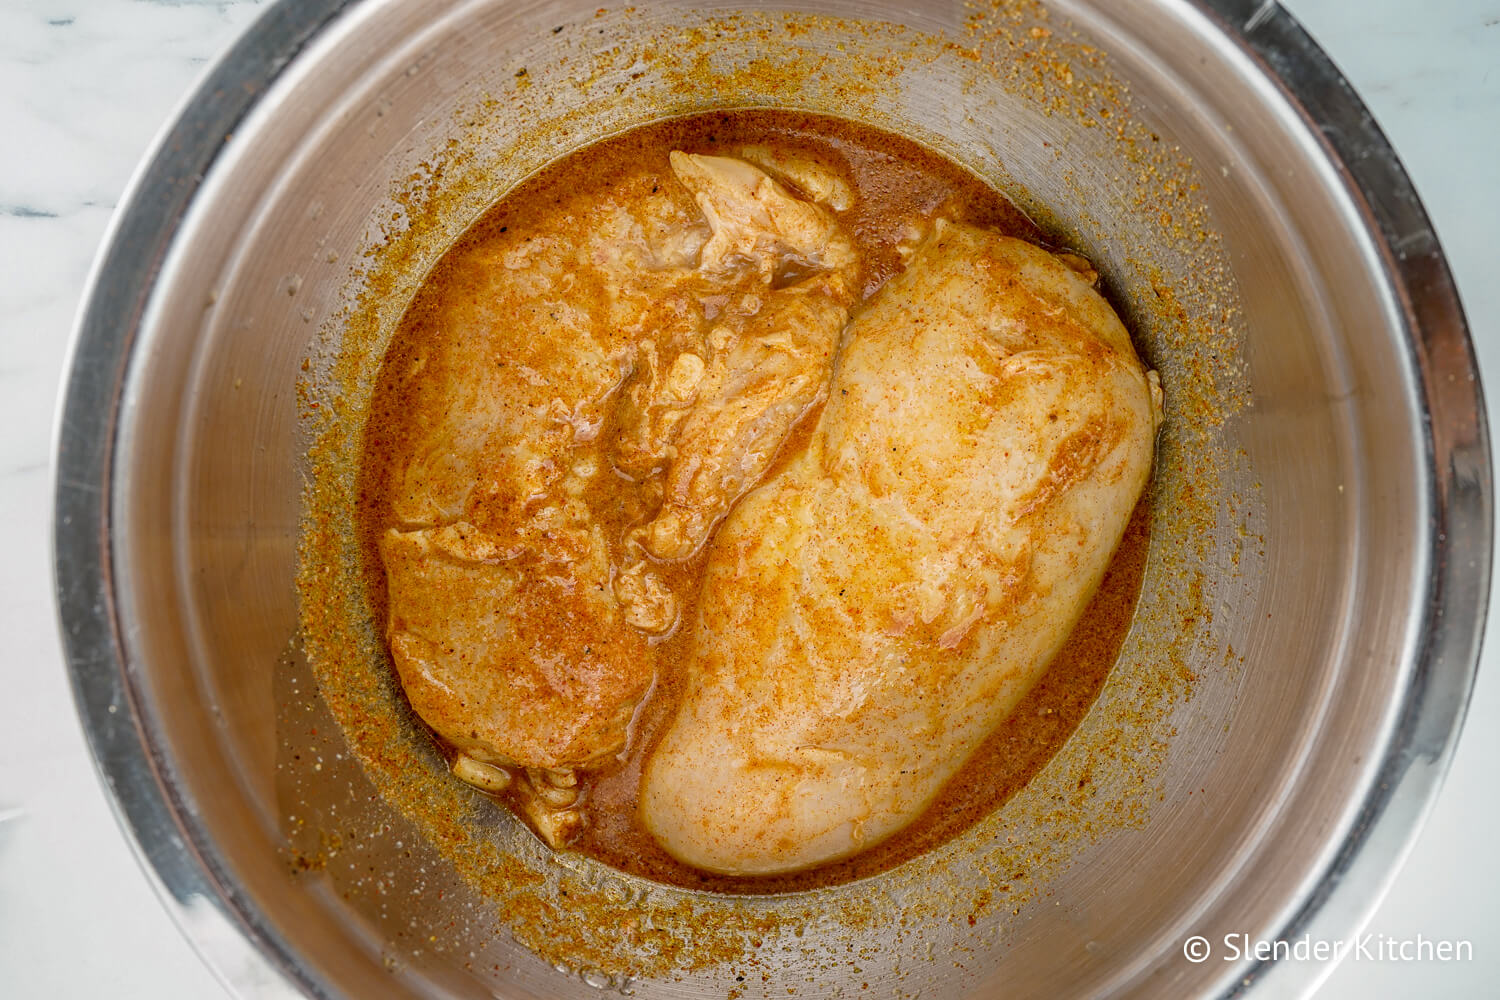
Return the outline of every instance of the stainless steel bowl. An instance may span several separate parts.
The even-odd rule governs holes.
[[[1436,793],[1470,692],[1488,586],[1492,517],[1487,431],[1473,354],[1442,252],[1405,173],[1358,99],[1293,20],[1272,2],[1158,0],[1125,6],[1059,0],[1044,22],[1029,7],[835,0],[791,6],[860,23],[788,15],[782,4],[657,4],[599,14],[592,3],[486,0],[288,0],[269,10],[203,83],[142,169],[102,251],[78,327],[58,435],[55,545],[57,602],[81,717],[120,816],[180,925],[229,984],[246,995],[586,997],[605,987],[657,998],[724,994],[875,995],[1196,995],[1309,991],[1326,963],[1183,958],[1187,936],[1339,940],[1363,922],[1388,884]],[[295,574],[309,441],[297,414],[305,361],[326,392],[337,359],[355,411],[380,343],[346,344],[350,316],[390,323],[425,265],[510,182],[569,148],[643,120],[717,104],[775,104],[842,113],[909,131],[1008,187],[1097,263],[1178,400],[1167,456],[1219,459],[1202,481],[1167,460],[1157,489],[1212,516],[1156,533],[1138,625],[1095,710],[1037,787],[1096,765],[1101,801],[1139,806],[1113,824],[1075,803],[1048,822],[1008,805],[949,852],[827,895],[828,913],[881,899],[902,917],[818,918],[825,897],[676,901],[711,915],[813,913],[766,936],[765,957],[695,955],[688,939],[680,966],[554,967],[507,933],[500,914],[352,762],[299,654]],[[1068,825],[1092,830],[1038,865],[1014,904],[976,903],[1006,835],[1042,839]],[[1172,655],[1184,687],[1157,694],[1137,756],[1107,753],[1108,722],[1145,697],[1135,684]],[[1182,301],[1187,312],[1225,308],[1221,359],[1207,340],[1181,344],[1164,297],[1198,288],[1215,261],[1227,268],[1216,294]],[[1138,197],[1157,167],[1180,179],[1221,239],[1164,238],[1177,208]],[[373,300],[363,266],[384,229],[418,234],[404,279]],[[676,896],[583,871],[643,914]],[[445,201],[412,199],[435,163],[469,178]],[[1128,122],[1107,121],[1079,99],[1111,95],[1131,108]],[[1065,46],[1073,63],[1003,47],[1007,37]],[[548,863],[493,814],[478,814],[533,865]],[[1225,420],[1199,426],[1182,401],[1195,394]],[[307,872],[308,830],[327,848]]]

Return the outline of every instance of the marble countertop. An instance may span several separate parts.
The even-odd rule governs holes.
[[[8,696],[0,701],[0,994],[17,997],[210,998],[225,994],[159,906],[114,821],[85,751],[65,678],[50,596],[50,433],[71,322],[97,245],[135,163],[207,64],[255,17],[264,0],[11,0],[0,12],[0,338],[0,505],[13,543],[0,566],[0,621],[10,649],[0,670]],[[1487,385],[1500,385],[1500,284],[1494,277],[1493,233],[1500,218],[1500,0],[1284,0],[1350,78],[1392,140],[1428,207],[1457,276]],[[1493,849],[1500,816],[1494,773],[1500,754],[1500,642],[1488,645],[1458,754],[1432,817],[1368,930],[1398,938],[1464,939],[1472,942],[1472,961],[1444,963],[1344,962],[1317,993],[1320,1000],[1382,996],[1464,997],[1494,995],[1500,973],[1500,854]]]

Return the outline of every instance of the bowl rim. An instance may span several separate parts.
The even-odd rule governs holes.
[[[242,120],[303,50],[360,0],[281,0],[262,13],[205,75],[161,131],[127,187],[94,262],[73,328],[54,428],[52,567],[58,622],[75,704],[98,777],[137,860],[183,935],[233,995],[339,996],[249,904],[229,868],[162,775],[163,748],[153,743],[127,661],[111,563],[112,462],[125,372],[160,267],[201,184]],[[1422,394],[1430,517],[1425,529],[1430,559],[1416,653],[1390,740],[1348,835],[1276,939],[1344,939],[1364,926],[1389,888],[1430,812],[1454,752],[1474,682],[1489,593],[1494,512],[1489,437],[1477,363],[1458,293],[1433,226],[1393,148],[1349,83],[1291,14],[1273,0],[1189,0],[1190,4],[1272,83],[1334,165],[1381,260],[1384,280],[1394,293]],[[1333,964],[1267,961],[1255,962],[1223,995],[1309,993],[1332,971]]]

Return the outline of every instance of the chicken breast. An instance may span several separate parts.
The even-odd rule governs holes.
[[[406,459],[394,476],[389,527],[379,543],[388,592],[387,635],[395,667],[411,704],[421,718],[458,751],[486,764],[555,769],[585,766],[620,747],[634,706],[649,688],[655,667],[644,631],[631,625],[611,586],[623,557],[620,541],[604,532],[594,497],[613,477],[599,452],[601,431],[631,370],[630,350],[642,330],[684,322],[696,305],[694,258],[708,236],[701,219],[664,196],[650,200],[631,190],[579,207],[577,237],[556,230],[519,233],[453,263],[449,294],[429,320],[443,335],[427,338],[403,375],[408,401]]]
[[[939,222],[900,275],[889,282],[847,329],[831,393],[808,450],[735,508],[710,546],[680,709],[644,768],[640,803],[642,823],[672,856],[698,868],[734,876],[791,872],[845,857],[885,839],[914,819],[1039,677],[1095,591],[1150,473],[1160,390],[1137,358],[1122,324],[1079,267],[1034,246],[972,227]]]
[[[838,336],[845,324],[858,287],[859,263],[849,237],[831,213],[816,203],[800,200],[759,168],[738,159],[673,152],[673,172],[694,195],[713,233],[701,253],[700,268],[726,276],[749,271],[747,289],[723,320],[711,326],[700,352],[679,354],[664,382],[668,399],[689,399],[687,408],[661,439],[663,454],[669,456],[662,509],[637,535],[646,550],[659,559],[680,560],[695,554],[730,507],[761,480],[792,428],[810,409],[824,400]]]
[[[542,812],[577,798],[572,773],[617,752],[624,743],[632,714],[651,683],[656,662],[648,639],[676,624],[679,602],[645,553],[675,557],[692,552],[738,497],[758,483],[791,427],[826,394],[836,339],[847,317],[859,261],[831,212],[795,196],[761,170],[738,160],[674,153],[670,162],[683,187],[670,191],[645,167],[606,197],[580,197],[553,215],[555,225],[507,235],[457,262],[435,322],[441,329],[404,372],[412,428],[380,548],[388,585],[388,643],[402,684],[416,713],[465,757],[457,772],[483,787],[506,787],[510,779],[494,767],[523,769],[543,830],[559,830]]]

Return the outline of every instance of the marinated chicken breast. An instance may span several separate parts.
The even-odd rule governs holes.
[[[673,857],[706,871],[743,876],[789,872],[846,857],[887,837],[912,821],[1032,685],[1072,628],[1099,582],[1149,476],[1160,391],[1135,354],[1126,332],[1079,262],[973,227],[939,222],[900,275],[889,282],[848,327],[827,406],[806,452],[734,508],[710,547],[681,707],[645,767],[640,802],[642,823]]]
[[[389,645],[402,685],[418,715],[462,754],[458,774],[484,787],[504,787],[509,778],[495,767],[522,769],[537,823],[552,840],[566,832],[538,816],[571,805],[577,794],[572,769],[587,767],[621,749],[633,711],[651,684],[656,660],[647,638],[672,628],[680,603],[648,556],[675,559],[695,551],[736,500],[759,482],[792,426],[826,394],[834,350],[857,284],[858,259],[832,212],[794,195],[760,169],[735,159],[674,153],[670,162],[681,188],[644,167],[616,191],[566,205],[554,226],[508,236],[487,253],[470,255],[449,280],[467,294],[449,296],[432,321],[443,329],[402,375],[412,405],[410,457],[395,481],[391,526],[379,543],[387,580]],[[641,509],[640,527],[612,534],[602,526],[619,521],[618,508]]]
[[[834,350],[858,288],[858,260],[849,238],[828,210],[797,198],[761,170],[741,160],[673,152],[672,170],[693,193],[713,233],[701,253],[700,268],[712,273],[752,272],[754,287],[737,301],[738,321],[715,323],[709,330],[704,352],[678,354],[664,383],[669,398],[691,397],[690,409],[663,439],[663,454],[669,456],[662,510],[637,536],[654,557],[679,560],[695,553],[730,507],[761,480],[792,427],[825,396]]]

